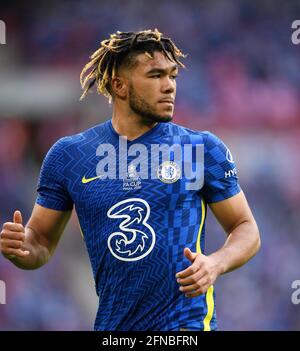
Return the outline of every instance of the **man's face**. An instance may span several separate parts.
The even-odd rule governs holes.
[[[176,93],[176,77],[178,73],[178,69],[177,65],[169,60],[162,52],[156,51],[153,55],[153,60],[145,54],[139,54],[136,58],[137,61],[135,66],[130,70],[129,85],[128,101],[130,109],[138,114],[145,120],[159,122],[167,122],[172,120]]]

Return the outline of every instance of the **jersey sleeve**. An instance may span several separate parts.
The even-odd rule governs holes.
[[[56,210],[63,211],[73,210],[73,202],[68,192],[66,184],[65,171],[66,160],[64,155],[65,141],[66,138],[61,138],[49,150],[43,162],[40,172],[37,188],[38,195],[36,199],[36,203],[44,207]]]
[[[231,197],[239,193],[241,190],[238,179],[236,166],[231,153],[227,146],[215,135],[209,132],[205,132],[204,143],[204,185],[202,191],[204,198],[207,203],[211,203],[221,201]]]

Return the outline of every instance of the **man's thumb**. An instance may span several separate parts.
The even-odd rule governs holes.
[[[20,211],[18,210],[17,209],[14,213],[13,220],[14,223],[22,224],[23,220],[22,219],[22,215]]]
[[[197,253],[193,253],[189,248],[185,248],[184,250],[184,254],[186,258],[192,262],[194,261],[197,255]]]

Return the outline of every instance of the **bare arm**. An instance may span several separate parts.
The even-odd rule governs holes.
[[[260,247],[260,234],[256,223],[243,192],[240,193],[226,200],[210,204],[210,208],[217,219],[222,226],[227,235],[227,239],[222,247],[217,251],[208,256],[198,253],[194,253],[189,249],[185,247],[184,254],[190,261],[191,265],[183,271],[176,273],[177,282],[181,285],[180,290],[185,293],[187,297],[194,297],[206,292],[209,287],[213,284],[219,275],[234,270],[247,262],[252,257],[256,254]]]
[[[30,218],[25,228],[22,223],[22,217],[20,211],[15,211],[14,215],[13,222],[8,222],[4,224],[1,233],[0,245],[2,254],[19,268],[26,269],[35,269],[40,267],[46,263],[53,254],[56,247],[66,225],[71,215],[71,211],[58,211],[45,208],[37,204],[35,204]]]
[[[256,254],[260,247],[260,234],[256,222],[248,205],[247,201],[243,192],[241,192],[228,200],[226,200],[216,203],[212,203],[210,207],[215,216],[227,235],[227,239],[223,247],[211,255],[218,263],[221,274],[231,271],[243,265]]]

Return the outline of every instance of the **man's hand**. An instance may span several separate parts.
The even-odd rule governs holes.
[[[192,263],[189,267],[182,271],[176,274],[177,282],[181,285],[179,290],[184,293],[186,297],[195,297],[205,293],[211,285],[213,285],[216,279],[220,274],[220,269],[217,264],[213,257],[207,256],[200,253],[193,253],[189,248],[185,248],[184,253],[185,257]]]
[[[0,234],[0,244],[1,252],[3,256],[9,259],[13,259],[17,257],[23,257],[28,256],[30,252],[22,247],[25,240],[25,229],[22,223],[22,216],[20,211],[15,211],[13,217],[13,222],[7,222],[3,224],[2,230]]]

